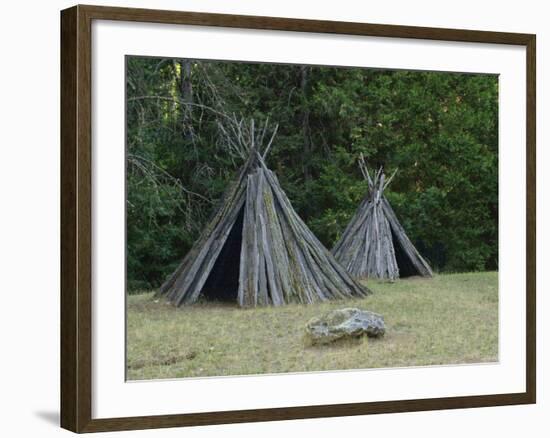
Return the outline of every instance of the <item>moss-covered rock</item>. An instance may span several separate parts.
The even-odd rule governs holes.
[[[306,334],[312,344],[324,344],[347,338],[356,338],[365,335],[372,337],[380,337],[384,335],[385,331],[384,319],[382,315],[356,308],[345,308],[333,310],[319,317],[315,317],[308,321],[306,325]]]

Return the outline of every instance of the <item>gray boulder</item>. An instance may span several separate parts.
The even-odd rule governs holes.
[[[340,339],[351,338],[356,338],[365,335],[372,337],[380,337],[384,335],[385,331],[385,326],[383,316],[369,311],[361,310],[357,308],[345,308],[333,310],[319,317],[312,318],[306,325],[306,334],[313,345],[330,343]]]

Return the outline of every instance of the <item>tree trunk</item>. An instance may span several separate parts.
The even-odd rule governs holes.
[[[179,61],[180,67],[180,91],[182,100],[187,103],[193,103],[193,93],[191,79],[191,61],[186,59]]]
[[[303,146],[303,164],[304,178],[307,183],[311,180],[311,171],[310,162],[312,150],[311,144],[310,125],[309,121],[310,117],[310,112],[307,103],[307,92],[309,68],[308,66],[300,66],[300,87],[302,95],[302,124]]]
[[[183,103],[182,108],[182,120],[184,135],[187,140],[192,140],[193,133],[192,122],[192,114],[193,106],[188,104],[193,104],[193,91],[191,79],[191,61],[187,59],[179,60],[180,73],[179,84],[180,97]]]

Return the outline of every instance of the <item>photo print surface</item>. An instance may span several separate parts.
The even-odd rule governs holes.
[[[126,370],[128,380],[265,374],[496,362],[498,358],[498,75],[180,59],[126,56]]]

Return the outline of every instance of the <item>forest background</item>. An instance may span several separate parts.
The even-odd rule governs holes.
[[[490,75],[432,72],[376,70],[372,69],[127,57],[127,285],[129,293],[157,288],[173,270],[198,237],[229,184],[234,180],[243,162],[228,133],[227,120],[255,121],[259,125],[268,121],[271,129],[279,127],[266,163],[277,175],[294,208],[321,241],[330,249],[339,237],[366,193],[366,185],[357,166],[357,157],[363,153],[372,169],[383,165],[387,174],[399,169],[385,193],[410,238],[436,271],[445,272],[498,270],[498,76]]]

